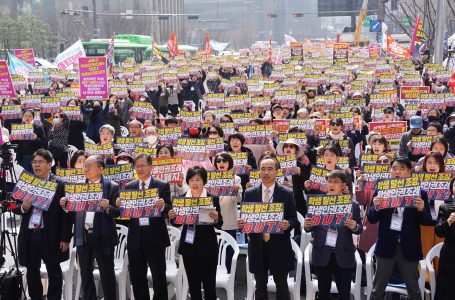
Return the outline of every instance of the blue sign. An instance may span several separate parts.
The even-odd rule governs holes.
[[[381,22],[377,20],[374,20],[370,22],[370,30],[373,32],[378,32],[380,31],[382,26]]]

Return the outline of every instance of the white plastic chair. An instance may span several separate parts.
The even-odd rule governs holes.
[[[127,137],[129,134],[128,128],[124,127],[125,126],[120,126],[121,133],[120,133],[122,137]]]
[[[435,258],[440,256],[440,252],[443,244],[442,242],[432,247],[425,257],[425,263],[430,275],[431,300],[432,299],[433,300],[435,296],[436,286],[436,277],[435,270],[433,265],[433,261]]]
[[[68,145],[68,167],[70,167],[70,163],[71,159],[76,152],[78,151],[78,148],[72,145]]]
[[[288,276],[288,284],[289,290],[293,300],[297,300],[300,299],[300,291],[302,274],[303,262],[303,256],[297,243],[291,239],[292,250],[293,250],[297,264],[296,263],[295,277]],[[253,274],[249,272],[248,263],[248,256],[246,260],[247,272],[247,300],[254,300],[254,293],[256,284],[255,279]],[[267,290],[271,292],[276,292],[276,286],[272,276],[269,276],[267,286]]]
[[[216,231],[219,249],[218,254],[218,260],[216,276],[216,287],[225,289],[227,294],[227,300],[234,300],[234,289],[236,268],[237,264],[237,259],[240,251],[236,240],[231,236],[227,233],[221,230],[214,230]],[[188,282],[186,274],[184,267],[183,260],[181,266],[183,277],[183,285],[182,289],[181,300],[187,299],[188,291]],[[229,274],[227,271],[225,263],[226,263],[226,250],[229,246],[234,249],[234,253],[232,259],[231,267],[231,271]]]
[[[366,290],[367,298],[369,298],[372,291],[373,285],[373,278],[375,271],[375,261],[373,260],[374,252],[376,245],[375,243],[367,253],[366,258],[366,273],[367,283]],[[421,296],[423,300],[425,297],[425,290],[426,268],[425,261],[420,259],[419,264],[420,268],[419,275],[419,285],[421,292]],[[407,296],[408,295],[405,285],[404,287],[392,286],[386,286],[386,292],[396,293]]]
[[[318,290],[318,280],[311,277],[311,268],[310,270],[313,245],[310,243],[305,250],[304,259],[305,274],[306,286],[306,299],[311,300],[315,299],[315,295]],[[356,265],[355,280],[351,282],[351,295],[353,295],[355,300],[361,300],[361,283],[362,265],[362,261],[359,254],[356,249],[355,256]],[[338,293],[338,291],[335,282],[332,281],[330,292],[333,293]]]
[[[61,267],[62,271],[64,286],[63,291],[65,300],[72,300],[73,280],[75,268],[76,248],[73,248],[73,239],[71,239],[69,246],[70,256],[68,260],[61,263]],[[48,275],[46,267],[44,263],[42,263],[40,269],[40,274],[42,279],[48,279]]]
[[[118,284],[118,300],[127,300],[127,291],[126,287],[129,286],[128,279],[128,258],[126,245],[128,232],[128,228],[122,225],[116,225],[116,226],[119,237],[119,244],[115,247],[114,252],[114,268],[116,280]],[[78,269],[78,275],[77,282],[75,299],[79,299],[81,286],[81,278],[80,269]],[[95,268],[93,272],[94,280],[99,282],[100,278],[100,274],[99,269]]]
[[[304,218],[298,211],[297,213],[297,218],[300,224],[301,231],[300,244],[300,249],[303,256],[304,252],[304,251],[309,243],[311,242],[312,238],[312,237],[311,233],[307,233],[304,229]],[[292,239],[294,237],[294,233],[295,231],[294,228],[290,233]]]

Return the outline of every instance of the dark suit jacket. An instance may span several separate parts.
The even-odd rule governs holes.
[[[207,193],[207,196],[213,198],[213,203],[218,213],[218,221],[213,225],[195,225],[196,230],[194,242],[193,244],[186,243],[185,241],[188,225],[184,225],[183,227],[179,244],[178,253],[182,255],[189,256],[210,256],[218,254],[218,247],[217,236],[215,232],[214,228],[221,229],[223,222],[221,211],[219,203],[219,197],[211,194]],[[180,225],[175,225],[173,222],[174,226],[178,226]]]
[[[45,242],[44,248],[43,259],[46,264],[54,265],[59,263],[68,259],[69,255],[69,251],[62,253],[60,249],[60,242],[70,242],[71,238],[72,222],[70,217],[63,210],[59,203],[60,199],[64,196],[64,185],[57,180],[55,176],[52,173],[49,181],[58,182],[57,190],[47,211],[43,211],[42,214],[44,229],[43,233]],[[27,267],[28,263],[29,250],[40,246],[38,245],[34,245],[30,246],[31,231],[28,230],[29,222],[33,211],[33,207],[25,213],[22,213],[21,206],[18,206],[12,211],[16,214],[22,215],[22,219],[18,239],[18,256],[20,265]]]
[[[291,191],[276,182],[273,197],[273,202],[277,203],[279,202],[284,203],[284,219],[289,221],[290,227],[282,234],[272,234],[268,242],[269,252],[268,258],[270,271],[272,274],[277,273],[283,273],[288,272],[294,269],[294,253],[292,249],[290,238],[290,232],[293,228],[297,228],[299,224],[297,217],[295,202]],[[261,273],[264,267],[263,258],[263,234],[249,234],[248,252],[249,262],[249,271],[254,274]],[[262,202],[262,185],[260,185],[246,190],[243,202]]]
[[[335,249],[335,254],[337,263],[340,268],[350,269],[355,268],[356,264],[355,259],[355,254],[356,248],[353,243],[352,234],[358,235],[362,232],[363,228],[360,216],[360,209],[357,202],[353,201],[352,206],[352,220],[355,220],[357,224],[357,228],[354,232],[345,226],[341,226],[337,227],[338,234]],[[316,226],[311,231],[314,238],[313,242],[312,259],[312,265],[319,267],[323,267],[327,266],[330,260],[332,249],[331,247],[325,245],[327,233],[327,226]]]
[[[166,247],[170,246],[170,241],[166,224],[165,219],[172,205],[170,197],[170,185],[166,182],[152,177],[148,188],[158,188],[159,198],[162,198],[165,202],[165,206],[160,217],[149,218],[149,226],[139,226],[139,219],[130,219],[128,234],[128,242],[127,244],[128,250],[136,250],[140,248],[141,243],[148,249],[159,247]],[[125,190],[139,190],[139,180],[134,180],[125,185]]]
[[[103,198],[109,200],[109,212],[107,213],[103,210],[95,213],[93,221],[93,249],[108,249],[116,246],[119,242],[116,226],[114,219],[119,217],[120,213],[119,209],[116,205],[116,201],[119,197],[119,185],[104,176],[101,176],[101,183],[103,186]],[[80,238],[84,238],[85,242],[85,213],[81,212],[74,214],[76,218],[75,223],[75,231],[76,245],[80,247],[85,243],[81,243]],[[79,235],[81,231],[83,235]]]
[[[378,237],[375,250],[376,255],[383,258],[392,258],[395,254],[398,236],[400,237],[403,256],[410,261],[418,261],[423,258],[420,232],[420,225],[434,226],[435,224],[431,216],[427,193],[422,190],[421,193],[421,197],[425,204],[424,210],[421,213],[414,208],[405,208],[403,214],[403,220],[401,232],[398,232],[390,229],[391,221],[394,209],[384,209],[377,211],[372,201],[368,211],[368,221],[373,224],[379,222],[379,226]],[[377,196],[377,191],[373,194],[373,198]]]

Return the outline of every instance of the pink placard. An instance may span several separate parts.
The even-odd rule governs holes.
[[[106,57],[80,57],[79,60],[80,92],[80,96],[82,99],[95,100],[108,99],[108,87],[107,68]]]
[[[32,49],[15,49],[14,51],[14,55],[18,57],[18,58],[31,65],[34,67],[37,65],[35,65],[34,50]]]
[[[4,98],[5,97],[14,97],[15,93],[10,73],[6,61],[2,60],[0,60],[0,97]]]

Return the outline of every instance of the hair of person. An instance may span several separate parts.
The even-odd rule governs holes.
[[[161,149],[165,148],[168,149],[172,157],[174,157],[175,153],[173,147],[171,145],[167,144],[164,144],[159,146],[156,148],[157,150],[156,152],[158,157],[159,152],[160,154]]]
[[[250,124],[255,123],[259,125],[263,125],[264,123],[264,121],[260,118],[253,118],[255,119],[251,119],[249,122]]]
[[[211,115],[214,119],[216,118],[215,113],[214,115],[213,111],[205,111],[203,115],[203,118],[204,120],[207,115]]]
[[[217,132],[219,137],[223,138],[224,136],[224,132],[222,128],[218,125],[210,125],[208,128],[207,132],[206,130],[206,137],[210,136],[209,135],[209,132],[211,128],[214,128]]]
[[[88,158],[88,156],[85,151],[81,150],[77,150],[73,155],[70,160],[70,166],[71,168],[75,168],[75,165],[77,161],[80,156],[84,156],[84,157]]]
[[[267,153],[263,153],[260,158],[258,164],[260,170],[261,163],[265,160],[269,159],[273,160],[275,165],[275,169],[278,170],[281,168],[279,163],[275,155]]]
[[[23,115],[28,112],[30,112],[34,118],[35,116],[35,111],[31,109],[27,109],[23,111],[22,115]]]
[[[355,111],[355,113],[360,115],[361,113],[361,112],[360,108],[356,107],[354,107],[349,110],[352,111],[350,112]]]
[[[106,166],[105,162],[102,157],[103,156],[97,155],[92,155],[89,157],[95,157],[96,159],[96,163],[98,167],[102,167],[104,169]]]
[[[40,156],[43,157],[46,161],[48,163],[52,163],[53,159],[53,156],[51,152],[45,149],[41,148],[42,149],[39,149],[33,153],[32,158],[33,160],[36,156]]]
[[[204,186],[207,182],[207,173],[206,169],[202,166],[195,166],[193,167],[192,167],[187,170],[186,179],[186,183],[189,184],[190,179],[197,175],[198,175],[202,178]]]
[[[385,146],[385,148],[384,152],[388,152],[389,150],[388,140],[383,136],[381,135],[377,136],[374,136],[371,140],[372,143],[376,142],[380,142],[379,143]]]
[[[140,127],[140,129],[143,129],[143,124],[139,121],[135,119],[130,121],[129,126],[131,126],[133,124],[138,124]]]
[[[104,124],[106,125],[101,126],[99,130],[99,134],[101,134],[102,131],[106,129],[107,130],[108,130],[111,135],[114,136],[115,134],[115,128],[112,126],[108,124]]]
[[[295,126],[291,127],[288,131],[288,133],[305,133],[305,130],[297,126]]]
[[[348,183],[348,178],[347,173],[343,170],[331,170],[326,176],[326,178],[327,180],[331,178],[336,178],[340,179],[343,183]]]
[[[453,197],[454,193],[453,195],[453,189],[455,181],[455,175],[453,178],[452,176],[451,182],[450,180],[449,187],[450,193]]]
[[[382,135],[378,132],[373,131],[371,132],[370,133],[368,137],[368,142],[369,142],[375,137],[373,136]]]
[[[152,165],[152,156],[150,154],[146,153],[142,153],[138,155],[137,155],[135,159],[135,165],[139,159],[146,159],[148,165]]]
[[[222,158],[226,160],[227,160],[228,164],[228,170],[231,170],[233,168],[234,164],[234,162],[232,156],[227,152],[221,152],[216,155],[214,160],[215,168],[218,169],[217,162],[215,161],[219,158]]]
[[[143,133],[146,134],[150,131],[154,130],[156,134],[157,132],[158,134],[158,131],[156,127],[152,125],[153,126],[149,126],[143,129]]]
[[[167,117],[164,121],[165,126],[168,126],[170,124],[176,124],[178,125],[179,123],[177,118],[173,117]]]
[[[243,134],[238,132],[231,134],[228,139],[228,143],[229,145],[232,140],[233,139],[239,139],[242,145],[245,143],[245,138]]]
[[[234,122],[232,117],[228,114],[224,114],[221,118],[221,119],[226,118],[230,120],[228,121],[233,123]]]
[[[326,151],[329,151],[335,154],[336,156],[341,157],[342,155],[342,150],[338,142],[334,141],[331,141],[322,148],[321,152],[321,156],[323,156]]]
[[[435,127],[438,133],[442,134],[443,132],[443,127],[439,122],[435,121],[436,122],[430,122],[428,125],[428,127],[433,126],[431,127]]]
[[[76,106],[79,106],[79,102],[78,99],[74,98],[70,99],[67,103],[67,107],[68,105],[72,100],[74,102]]]
[[[444,157],[446,157],[447,154],[449,149],[449,144],[447,140],[443,137],[436,137],[432,142],[430,145],[430,150],[432,150],[434,145],[438,143],[442,144],[443,145],[445,149],[444,153]]]
[[[343,120],[341,118],[337,117],[333,118],[330,121],[330,125],[333,126],[332,124],[337,124],[334,126],[343,126]]]
[[[432,157],[436,160],[438,164],[440,169],[439,172],[445,172],[445,169],[444,158],[441,154],[440,152],[434,151],[429,151],[424,157],[422,165],[422,169],[424,172],[428,172],[427,167],[426,169],[426,164],[429,158]]]
[[[398,163],[406,166],[406,168],[410,170],[412,169],[412,165],[411,161],[407,158],[403,157],[396,157],[391,161],[390,165],[393,166],[394,163]]]

